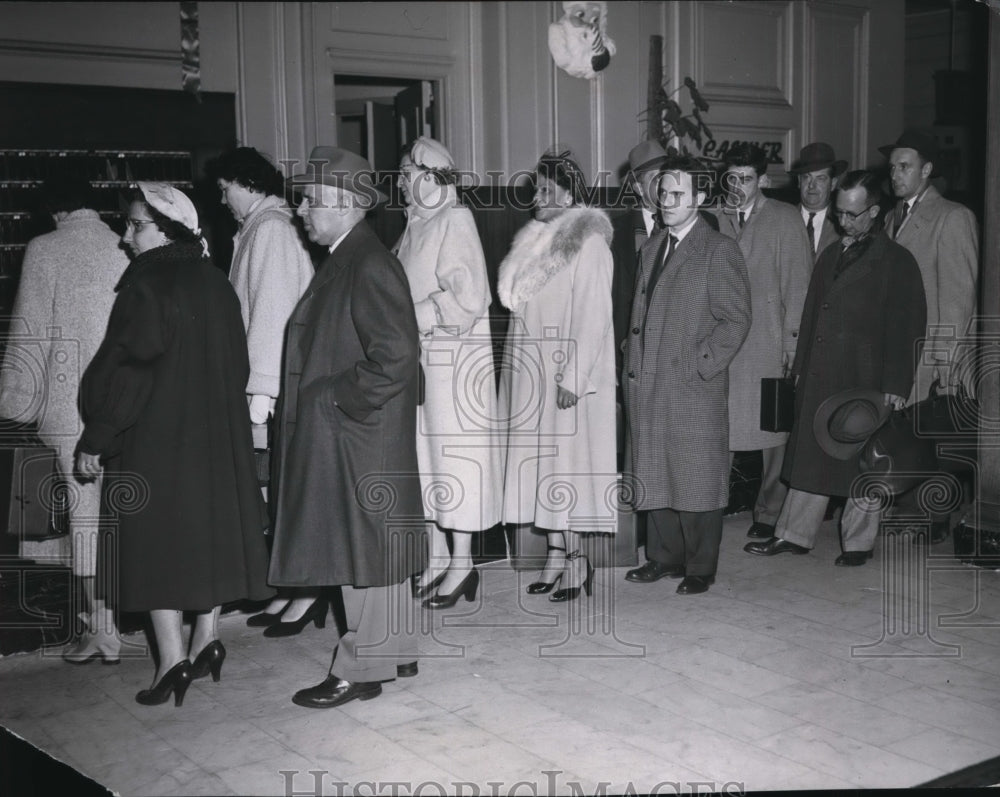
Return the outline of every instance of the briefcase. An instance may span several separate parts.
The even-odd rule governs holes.
[[[794,416],[794,408],[795,390],[793,377],[772,378],[761,378],[760,430],[770,432],[789,432],[792,428]]]

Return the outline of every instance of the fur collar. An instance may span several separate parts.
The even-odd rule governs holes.
[[[516,310],[541,290],[550,279],[573,262],[587,237],[598,234],[610,245],[613,233],[612,226],[604,211],[587,207],[569,209],[550,222],[545,223],[533,220],[516,234],[509,252],[500,265],[497,291],[501,303],[510,310]]]

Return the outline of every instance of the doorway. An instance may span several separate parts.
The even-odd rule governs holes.
[[[435,100],[437,88],[435,81],[373,76],[338,75],[334,77],[335,95],[335,109],[338,146],[366,157],[377,172],[389,172],[397,168],[400,150],[422,135],[436,138],[439,125],[436,116]]]

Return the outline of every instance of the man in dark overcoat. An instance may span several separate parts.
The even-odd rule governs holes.
[[[342,586],[347,628],[339,640],[328,678],[317,686],[297,692],[292,701],[305,707],[324,708],[381,694],[381,682],[416,673],[416,640],[409,589],[401,582],[423,569],[423,511],[416,456],[416,411],[418,396],[418,332],[408,282],[400,262],[383,246],[364,220],[366,209],[386,198],[370,183],[370,168],[364,158],[337,148],[315,147],[309,160],[311,172],[288,180],[303,191],[298,213],[311,240],[330,249],[288,321],[282,391],[277,417],[277,507],[269,582],[286,587]]]
[[[736,241],[713,230],[697,211],[707,195],[694,182],[703,169],[697,161],[687,157],[667,159],[658,183],[659,201],[665,228],[654,235],[642,250],[622,378],[628,424],[629,467],[634,487],[634,508],[646,511],[647,529],[646,564],[626,574],[627,580],[648,584],[665,576],[684,577],[678,588],[679,594],[705,593],[715,576],[722,530],[722,512],[728,501],[730,464],[728,418],[728,368],[751,327],[750,287],[745,262]]]
[[[772,538],[744,546],[748,553],[768,556],[787,552],[803,554],[812,548],[830,496],[850,496],[852,484],[859,476],[858,453],[843,460],[827,453],[816,438],[813,420],[824,401],[847,390],[864,389],[881,393],[885,404],[900,409],[910,392],[926,317],[926,303],[920,273],[913,256],[877,228],[881,191],[878,178],[873,172],[855,171],[843,176],[836,198],[836,215],[843,230],[841,245],[826,248],[815,266],[803,313],[799,345],[792,372],[797,379],[795,416],[782,475],[791,484]],[[863,565],[871,556],[880,520],[875,501],[859,496],[848,499],[841,521],[843,552],[836,562],[839,566]]]
[[[847,170],[847,161],[836,158],[833,147],[824,142],[812,142],[800,149],[800,155],[789,171],[796,177],[800,195],[799,212],[813,251],[813,264],[824,249],[839,241],[840,237],[834,223],[834,211],[831,200],[840,176]]]

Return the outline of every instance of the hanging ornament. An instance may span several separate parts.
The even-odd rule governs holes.
[[[556,65],[572,76],[591,80],[601,71],[607,67],[616,51],[614,42],[607,34],[607,2],[574,2],[563,2],[564,15],[549,26],[548,37],[549,50]]]

